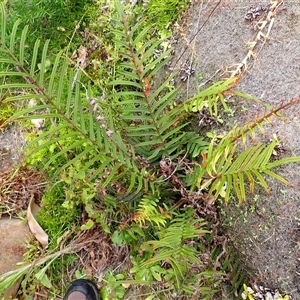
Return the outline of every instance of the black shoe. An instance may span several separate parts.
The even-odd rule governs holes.
[[[89,280],[83,279],[80,279],[73,281],[68,288],[66,293],[63,299],[66,300],[101,300],[100,296],[99,295],[99,291],[96,285],[96,284]]]

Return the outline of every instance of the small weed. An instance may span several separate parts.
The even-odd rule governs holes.
[[[126,291],[125,286],[127,286],[119,281],[125,280],[125,276],[122,274],[116,274],[110,271],[108,273],[107,271],[105,278],[102,280],[106,283],[105,285],[101,290],[101,295],[104,300],[114,299],[118,300],[119,299],[123,299],[124,296]]]
[[[286,195],[287,191],[286,189],[282,190],[284,189],[280,189],[280,192],[284,195]]]
[[[275,216],[274,215],[270,215],[269,217],[269,221],[272,222],[275,218]]]
[[[248,108],[242,105],[242,112],[247,112],[248,110]]]
[[[236,111],[230,108],[228,108],[228,109],[224,111],[229,117],[234,117],[234,115]]]
[[[253,200],[256,202],[260,199],[260,195],[259,194],[255,194]]]

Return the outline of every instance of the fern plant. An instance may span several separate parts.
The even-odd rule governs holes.
[[[203,236],[210,232],[206,229],[206,222],[196,216],[194,209],[186,209],[178,213],[172,212],[172,219],[156,232],[156,239],[144,241],[138,250],[148,253],[140,258],[138,254],[133,260],[133,268],[129,271],[134,274],[136,280],[151,280],[155,279],[159,282],[165,282],[165,286],[171,290],[175,289],[180,294],[186,293],[187,295],[191,295],[196,291],[203,297],[207,295],[212,295],[217,291],[213,289],[217,284],[217,275],[221,280],[223,273],[214,271],[207,271],[199,272],[199,270],[206,270],[201,259],[202,251],[195,246]]]
[[[86,162],[82,167],[81,172],[84,172],[95,163],[93,178],[102,177],[101,188],[105,188],[108,184],[112,184],[118,178],[124,177],[128,178],[130,184],[129,191],[137,184],[137,189],[141,190],[148,177],[144,175],[145,170],[138,168],[135,158],[135,152],[133,148],[124,144],[119,132],[115,131],[111,110],[106,111],[107,105],[103,108],[103,112],[107,112],[102,123],[96,121],[97,117],[93,113],[91,90],[86,88],[86,98],[82,92],[81,71],[77,69],[77,73],[68,66],[68,60],[63,51],[58,52],[49,78],[46,82],[45,74],[48,46],[47,41],[42,48],[42,58],[40,62],[37,61],[37,56],[40,49],[40,40],[36,41],[30,62],[24,61],[27,27],[23,28],[18,51],[15,50],[16,40],[16,33],[20,24],[16,23],[10,36],[10,42],[6,43],[6,26],[5,3],[1,2],[2,17],[1,30],[1,44],[4,55],[0,59],[4,69],[10,70],[1,73],[2,80],[1,93],[6,95],[5,102],[18,101],[23,101],[27,99],[36,99],[37,105],[20,110],[7,122],[22,119],[44,118],[51,124],[49,129],[38,136],[28,147],[33,150],[31,154],[50,146],[56,149],[53,156],[45,164],[46,168],[63,155],[66,159],[57,172],[57,175],[83,158]],[[79,150],[81,155],[73,157],[69,154]],[[21,95],[15,95],[15,89],[22,89]],[[79,177],[79,173],[74,175],[74,180]],[[40,115],[39,111],[48,111]],[[21,83],[19,79],[23,79],[25,83]],[[109,175],[102,178],[104,173]],[[109,168],[109,172],[103,172]],[[36,63],[40,65],[39,70]]]
[[[15,36],[19,28],[19,22],[15,23],[12,32],[8,34],[6,30],[7,17],[5,11],[5,2],[1,2],[1,46],[3,55],[0,60],[4,71],[0,74],[2,78],[1,92],[5,97],[4,102],[22,102],[34,98],[37,104],[20,110],[11,117],[3,126],[10,122],[29,119],[46,119],[47,130],[39,134],[28,146],[30,156],[44,149],[51,149],[50,157],[41,161],[46,170],[60,160],[60,164],[54,175],[58,175],[72,167],[78,171],[73,174],[73,182],[87,175],[90,182],[97,180],[99,189],[105,189],[118,181],[128,184],[127,191],[148,191],[151,184],[151,189],[155,190],[157,175],[151,167],[147,168],[147,161],[158,162],[165,156],[174,159],[192,149],[194,157],[207,148],[207,143],[195,132],[186,132],[182,129],[187,125],[190,113],[182,109],[182,105],[172,106],[178,90],[174,88],[169,89],[169,82],[174,75],[169,76],[163,83],[154,90],[151,82],[154,75],[168,62],[170,49],[157,58],[153,58],[153,51],[159,44],[149,33],[149,28],[142,29],[142,20],[138,21],[134,27],[129,27],[131,20],[124,12],[120,3],[115,2],[117,13],[116,28],[113,32],[120,62],[116,68],[116,79],[109,84],[114,88],[103,101],[94,94],[100,91],[82,82],[86,81],[80,68],[74,70],[68,63],[67,53],[60,51],[56,56],[50,74],[45,78],[47,65],[48,41],[42,47],[39,39],[35,43],[31,59],[25,61],[27,26],[22,30],[20,44]],[[215,98],[213,102],[208,102],[209,109],[215,105],[218,97],[223,101],[220,95],[228,89],[230,83],[208,90],[202,98]],[[38,52],[42,50],[41,61],[38,61]]]
[[[151,249],[154,250],[154,256],[142,264],[141,267],[150,266],[155,264],[164,262],[171,265],[174,272],[174,276],[176,277],[176,285],[178,289],[181,285],[181,281],[190,269],[193,263],[197,262],[197,250],[193,247],[187,245],[187,241],[191,242],[194,239],[199,238],[209,232],[205,229],[205,224],[204,220],[193,218],[194,210],[189,210],[172,219],[168,227],[158,233],[158,239],[145,242],[143,247],[151,246]]]
[[[157,58],[153,58],[153,50],[158,46],[158,42],[151,35],[148,27],[142,29],[142,20],[138,20],[134,26],[130,27],[132,21],[131,16],[125,14],[120,3],[116,2],[117,18],[114,31],[116,47],[121,60],[116,69],[116,79],[110,83],[114,90],[103,101],[95,96],[96,90],[81,82],[85,80],[79,67],[76,71],[69,66],[66,54],[61,50],[55,58],[50,75],[46,78],[48,42],[41,48],[41,43],[38,39],[34,45],[33,54],[30,61],[25,61],[26,41],[28,26],[23,28],[20,41],[15,38],[19,27],[19,22],[15,23],[9,35],[6,30],[7,17],[5,11],[5,2],[1,2],[1,47],[3,55],[0,59],[4,71],[0,73],[2,80],[0,87],[1,94],[5,96],[3,102],[21,102],[28,99],[36,99],[37,105],[19,110],[1,126],[13,121],[40,118],[46,119],[49,129],[37,136],[27,147],[32,150],[31,155],[51,146],[51,158],[43,161],[45,169],[63,157],[61,165],[56,171],[56,175],[79,163],[80,171],[74,174],[74,181],[86,175],[91,183],[97,179],[99,189],[104,189],[119,181],[128,184],[127,191],[148,191],[150,185],[152,190],[156,189],[157,174],[153,168],[147,168],[147,161],[155,163],[168,156],[173,160],[193,149],[193,155],[203,152],[202,167],[197,167],[194,186],[201,189],[210,187],[210,194],[221,195],[227,185],[225,197],[227,201],[232,187],[241,201],[245,199],[245,178],[249,178],[253,190],[254,175],[266,189],[266,183],[260,175],[261,171],[286,183],[281,177],[270,171],[271,168],[284,163],[298,161],[299,158],[284,159],[272,164],[268,162],[275,144],[256,146],[235,158],[237,139],[231,139],[236,130],[226,135],[215,147],[215,141],[211,141],[209,148],[197,133],[183,131],[192,113],[207,107],[212,114],[217,114],[218,102],[227,107],[224,95],[234,84],[236,79],[218,83],[201,92],[181,105],[173,105],[178,89],[169,87],[169,83],[174,74],[170,76],[153,91],[152,77],[169,61],[170,49]],[[41,62],[37,61],[38,53],[42,49]],[[261,125],[261,121],[254,123],[253,128]],[[236,134],[242,138],[246,134]],[[271,116],[267,115],[262,121]]]
[[[270,169],[286,164],[300,161],[300,157],[285,157],[272,162],[271,159],[276,147],[281,143],[275,138],[269,143],[258,142],[253,146],[247,147],[243,152],[238,153],[237,148],[241,139],[246,147],[248,133],[251,133],[253,143],[256,136],[255,129],[258,128],[263,132],[263,128],[262,123],[269,120],[273,116],[277,116],[279,110],[283,110],[288,108],[293,105],[297,104],[300,100],[292,100],[276,108],[271,108],[270,112],[266,114],[252,123],[246,124],[243,128],[235,127],[219,141],[212,139],[206,153],[202,153],[202,163],[195,167],[195,175],[192,189],[197,188],[201,190],[208,189],[208,194],[213,196],[216,200],[220,195],[224,198],[226,203],[228,202],[233,189],[240,203],[245,202],[247,192],[253,193],[256,181],[268,192],[270,191],[267,183],[263,175],[267,175],[287,185],[289,184],[288,180]]]

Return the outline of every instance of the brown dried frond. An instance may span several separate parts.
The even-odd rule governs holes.
[[[118,246],[112,243],[111,239],[109,234],[103,231],[100,225],[94,225],[91,229],[82,231],[79,232],[72,242],[73,245],[78,244],[84,243],[86,245],[80,249],[77,253],[79,257],[81,265],[85,268],[88,277],[94,278],[98,278],[102,276],[104,271],[109,267],[121,267],[124,263],[127,263],[129,257],[128,253],[129,253],[128,249],[126,245],[122,246]],[[75,267],[77,270],[78,266]]]

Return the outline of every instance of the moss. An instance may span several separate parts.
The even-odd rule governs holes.
[[[70,208],[66,208],[62,205],[65,200],[63,184],[56,184],[48,187],[42,199],[41,205],[42,207],[39,213],[38,217],[38,221],[42,228],[45,230],[49,237],[49,250],[57,248],[57,239],[62,236],[65,232],[73,227],[78,221],[80,217],[81,213],[80,209],[76,207],[72,209]]]
[[[15,112],[15,108],[11,105],[8,103],[2,104],[1,102],[0,117],[0,126],[12,116]]]

